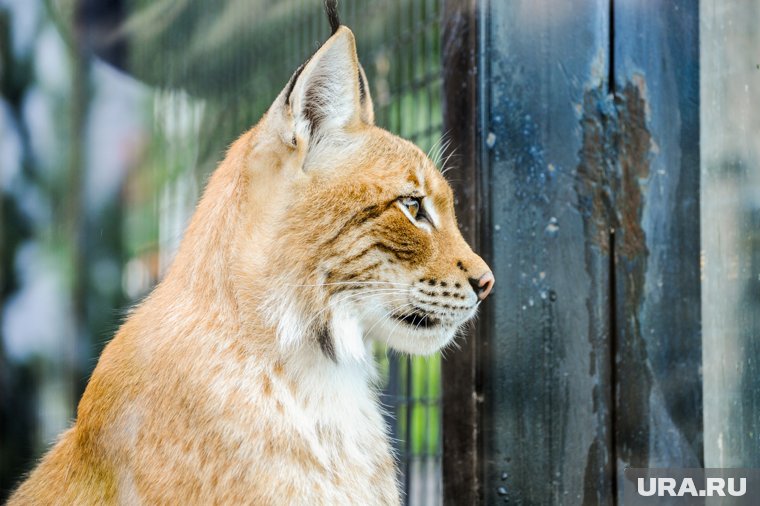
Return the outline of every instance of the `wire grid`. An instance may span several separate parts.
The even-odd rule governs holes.
[[[257,0],[249,0],[235,13],[248,28],[235,37],[246,50],[242,55],[229,48],[219,52],[209,67],[220,75],[218,82],[208,82],[211,97],[198,102],[174,91],[157,91],[153,113],[157,120],[178,123],[181,118],[201,116],[187,138],[181,139],[157,131],[152,166],[161,168],[140,185],[144,206],[132,205],[126,218],[141,224],[152,217],[159,222],[159,231],[152,230],[139,241],[129,241],[132,251],[150,255],[152,284],[165,269],[178,244],[179,237],[206,176],[217,163],[226,143],[257,122],[294,72],[330,35],[321,0],[282,0],[275,5]],[[344,0],[339,5],[341,19],[355,34],[360,61],[365,68],[375,108],[376,124],[417,144],[423,151],[430,151],[442,136],[440,16],[442,0]],[[441,395],[440,356],[426,358],[401,356],[378,345],[376,354],[384,384],[382,398],[398,459],[406,505],[440,504],[442,500],[441,467]],[[162,68],[169,68],[168,90],[183,88],[182,79],[199,80],[190,73],[196,64],[181,52],[163,56]],[[190,36],[175,28],[164,34],[161,44],[166,47],[192,46]],[[136,68],[152,58],[153,47],[133,47],[131,65]],[[206,9],[200,0],[190,0],[191,8]],[[196,33],[191,38],[203,40],[204,33]],[[153,187],[153,198],[144,198]],[[192,152],[193,160],[187,160],[187,152]]]

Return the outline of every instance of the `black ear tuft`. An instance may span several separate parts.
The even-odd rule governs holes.
[[[337,0],[324,0],[325,11],[327,15],[331,28],[332,34],[335,34],[340,26],[340,21],[337,9]]]

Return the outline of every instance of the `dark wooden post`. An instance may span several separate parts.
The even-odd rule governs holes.
[[[451,168],[448,173],[455,192],[457,217],[464,237],[477,252],[483,253],[479,234],[482,218],[481,182],[479,111],[479,57],[477,0],[443,0],[442,46],[443,90],[444,94],[443,129],[453,154],[447,163]],[[444,504],[479,504],[478,399],[477,371],[480,333],[484,326],[479,325],[477,330],[472,326],[465,340],[460,340],[461,349],[445,354],[442,364],[443,388],[443,456],[442,463]]]

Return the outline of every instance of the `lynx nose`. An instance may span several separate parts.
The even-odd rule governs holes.
[[[476,294],[478,298],[482,301],[488,296],[492,289],[495,282],[495,279],[492,272],[488,271],[479,278],[469,278],[469,282]]]

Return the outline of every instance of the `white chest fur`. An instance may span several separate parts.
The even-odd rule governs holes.
[[[223,434],[240,443],[232,457],[243,466],[253,482],[259,482],[262,475],[268,476],[266,486],[275,497],[279,489],[295,487],[304,498],[321,499],[330,504],[396,504],[398,496],[394,463],[376,390],[374,365],[371,360],[335,362],[326,357],[316,344],[290,353],[286,359],[269,364],[251,359],[233,368],[226,364],[212,380],[215,410],[219,412],[215,432]]]

